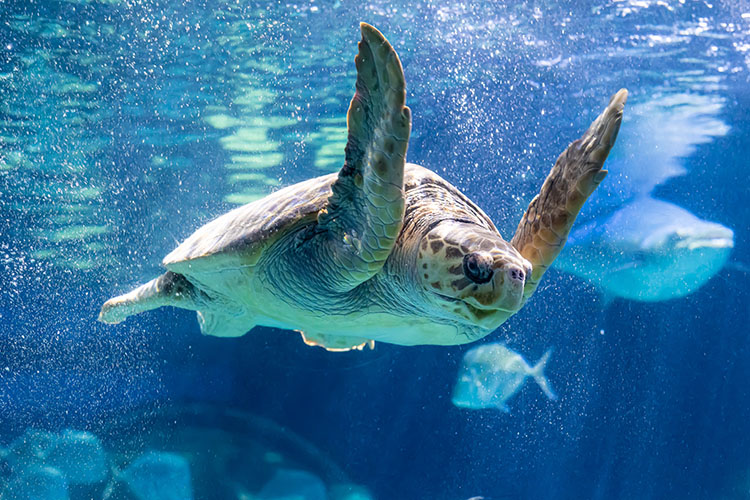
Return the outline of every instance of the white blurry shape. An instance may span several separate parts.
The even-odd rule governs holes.
[[[273,477],[264,486],[258,494],[256,500],[328,500],[325,485],[321,479],[309,472],[301,470],[287,469],[280,469],[275,472]]]
[[[68,483],[62,473],[58,470],[52,467],[44,466],[31,466],[24,469],[13,477],[0,496],[4,500],[69,500]]]
[[[566,247],[556,261],[556,267],[585,279],[597,285],[609,296],[641,301],[660,301],[684,296],[698,289],[725,265],[734,243],[733,231],[720,224],[703,220],[677,205],[648,197],[642,197],[630,202],[613,213],[593,220],[576,228],[570,235]]]
[[[693,154],[699,145],[710,143],[714,138],[726,135],[730,128],[718,117],[723,108],[723,101],[720,97],[691,94],[675,94],[655,97],[648,101],[630,105],[626,111],[616,144],[605,165],[610,174],[582,210],[581,218],[586,219],[600,215],[602,208],[617,206],[630,199],[650,194],[655,187],[674,177],[686,174],[683,160]]]
[[[193,500],[193,494],[189,462],[182,456],[175,453],[156,451],[148,451],[138,457],[119,474],[119,479],[125,482],[133,495],[139,500]]]
[[[545,366],[552,351],[547,351],[533,368],[520,355],[499,342],[480,345],[468,351],[464,357],[452,398],[453,404],[458,407],[474,409],[497,408],[505,412],[510,411],[505,402],[519,391],[528,377],[533,377],[549,399],[553,400],[557,397],[552,390],[544,373]]]

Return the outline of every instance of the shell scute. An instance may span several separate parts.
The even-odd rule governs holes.
[[[319,211],[325,208],[336,175],[327,175],[290,186],[273,193],[264,198],[238,208],[217,218],[200,228],[163,259],[162,264],[172,271],[182,273],[207,272],[234,267],[248,267],[256,264],[267,244],[286,234],[293,227],[300,223],[309,222],[313,224]]]

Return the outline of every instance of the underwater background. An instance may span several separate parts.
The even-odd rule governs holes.
[[[18,476],[24,461],[43,461],[37,451],[12,455],[29,432],[78,430],[100,439],[115,478],[70,485],[69,498],[449,499],[750,499],[750,208],[750,2],[740,1],[616,0],[605,2],[332,1],[0,0],[0,447],[0,498],[64,499],[69,496],[32,495]],[[342,166],[360,20],[373,24],[392,42],[402,61],[414,120],[407,159],[436,171],[483,207],[507,240],[560,152],[586,128],[620,87],[630,90],[620,136],[606,167],[611,172],[596,206],[644,181],[631,171],[652,175],[653,195],[734,230],[734,247],[724,265],[701,287],[686,296],[649,302],[607,296],[594,284],[552,268],[529,303],[483,342],[503,342],[533,364],[552,347],[545,374],[560,398],[552,402],[531,382],[507,403],[511,411],[458,409],[450,400],[463,355],[474,345],[404,347],[380,343],[372,351],[333,353],[304,345],[297,333],[261,327],[238,339],[202,337],[193,312],[168,308],[141,315],[113,327],[95,321],[103,301],[159,274],[160,259],[204,222],[286,185],[337,170]],[[151,449],[190,458],[192,491],[141,494],[111,485],[135,475],[132,465]],[[306,493],[260,491],[280,466],[317,475],[327,488]]]

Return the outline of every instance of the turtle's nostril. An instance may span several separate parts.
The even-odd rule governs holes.
[[[510,279],[517,282],[523,283],[525,279],[525,274],[523,270],[513,267],[515,268],[510,268],[507,273]]]

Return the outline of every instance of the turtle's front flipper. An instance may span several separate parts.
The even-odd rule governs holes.
[[[345,163],[339,173],[326,207],[318,216],[319,227],[325,230],[330,240],[326,246],[331,249],[331,286],[340,291],[351,289],[368,279],[381,269],[395,243],[403,224],[404,202],[403,180],[405,159],[411,125],[411,112],[405,105],[405,82],[401,63],[393,48],[378,30],[367,24],[361,23],[362,39],[359,44],[359,52],[355,59],[357,70],[356,90],[347,114],[348,140],[345,151]]]
[[[603,165],[617,137],[628,92],[623,88],[613,96],[607,108],[591,125],[582,138],[575,141],[560,155],[537,196],[532,200],[517,229],[511,243],[533,266],[532,276],[527,278],[524,289],[524,299],[528,298],[535,290],[543,274],[552,263],[563,247],[573,223],[585,201],[593,192],[606,175]]]
[[[102,307],[98,319],[105,323],[114,324],[122,322],[129,316],[168,305],[197,311],[199,305],[201,292],[197,291],[193,285],[182,275],[168,271],[166,273],[126,294],[108,300]]]

